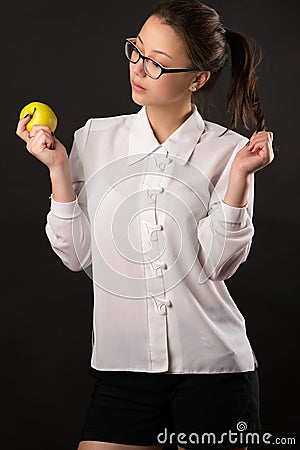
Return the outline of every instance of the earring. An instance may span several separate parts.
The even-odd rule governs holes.
[[[195,86],[192,86],[191,90],[194,92],[197,90]]]

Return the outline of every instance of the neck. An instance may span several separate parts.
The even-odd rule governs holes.
[[[146,111],[149,122],[157,140],[161,144],[166,141],[169,136],[178,129],[193,112],[192,104],[190,103],[183,105],[152,106],[146,106]]]

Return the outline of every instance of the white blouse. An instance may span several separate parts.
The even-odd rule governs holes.
[[[228,291],[224,281],[232,276],[248,256],[254,232],[252,220],[254,195],[254,176],[252,174],[247,206],[241,208],[228,205],[223,201],[228,184],[231,165],[236,153],[248,142],[247,138],[231,130],[221,137],[226,128],[218,124],[204,120],[194,104],[194,112],[163,144],[159,144],[149,123],[145,106],[138,113],[105,118],[89,119],[84,126],[76,131],[69,159],[73,184],[77,197],[74,202],[66,203],[57,202],[51,197],[51,208],[47,216],[46,233],[53,249],[71,271],[85,270],[92,277],[94,290],[94,303],[91,366],[99,370],[110,370],[176,373],[212,373],[249,371],[255,369],[257,361],[246,334],[245,320]]]

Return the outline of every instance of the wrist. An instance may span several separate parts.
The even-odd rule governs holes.
[[[49,167],[49,174],[51,179],[67,175],[69,178],[70,174],[70,169],[68,159],[67,161],[57,166]]]
[[[232,165],[230,172],[229,178],[233,180],[236,180],[242,182],[250,182],[252,173],[245,173],[245,172],[240,170],[239,168]]]
[[[56,201],[65,203],[72,202],[76,199],[76,195],[73,188],[69,163],[65,163],[54,168],[49,168],[50,175],[50,179],[52,187],[52,198]]]
[[[237,171],[233,169],[230,173],[229,180],[226,193],[223,199],[224,203],[228,204],[228,205],[240,208],[247,206],[248,200],[248,195],[249,189],[251,182],[251,174],[246,174],[241,172],[237,170]]]

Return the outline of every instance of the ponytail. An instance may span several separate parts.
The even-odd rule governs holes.
[[[232,117],[228,129],[236,126],[239,117],[244,127],[249,129],[248,123],[249,117],[255,125],[256,131],[262,131],[266,130],[265,118],[261,108],[256,81],[257,81],[255,70],[261,61],[261,50],[258,46],[259,54],[258,61],[255,61],[255,50],[250,38],[239,32],[233,31],[226,29],[226,37],[231,53],[232,73],[229,88],[226,99],[226,111],[232,110]]]
[[[257,132],[266,130],[267,128],[258,93],[255,69],[261,61],[261,48],[254,39],[239,32],[226,29],[220,16],[215,9],[199,1],[191,0],[160,0],[153,8],[152,15],[160,18],[166,24],[171,26],[183,41],[191,65],[202,71],[210,71],[211,75],[203,87],[192,95],[195,99],[213,88],[218,79],[230,53],[231,53],[232,73],[226,100],[226,112],[232,111],[230,123],[225,133],[230,129],[236,127],[239,119],[245,128],[249,129],[249,121],[253,123]],[[256,62],[256,48],[260,59]]]

